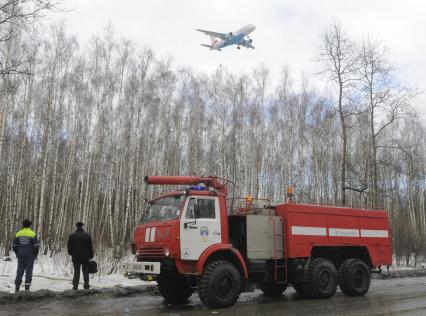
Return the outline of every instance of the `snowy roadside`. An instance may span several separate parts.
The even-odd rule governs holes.
[[[373,279],[382,279],[399,278],[420,277],[426,276],[426,268],[422,267],[418,268],[400,267],[394,267],[392,266],[389,270],[390,276],[386,270],[383,270],[381,274],[373,273],[372,276]]]
[[[69,256],[63,255],[59,255],[51,257],[40,255],[35,262],[33,274],[33,279],[31,287],[31,291],[36,291],[46,289],[57,292],[68,290],[72,288],[72,279],[73,273],[72,264]],[[111,261],[103,262],[107,260],[94,258],[98,263],[99,273],[90,276],[90,284],[92,289],[98,289],[118,287],[126,287],[156,284],[155,282],[147,282],[136,279],[127,279],[118,271],[110,273],[114,266],[118,266],[122,261],[129,260],[133,258],[125,258],[113,264]],[[14,293],[14,282],[16,274],[17,264],[16,258],[13,255],[8,262],[0,258],[0,292]]]
[[[88,296],[107,297],[123,297],[138,294],[144,294],[157,295],[156,285],[141,285],[137,286],[121,286],[109,288],[95,288],[88,290],[84,290],[74,291],[70,289],[59,292],[48,289],[44,289],[26,292],[25,290],[18,293],[0,292],[0,305],[18,303],[24,301],[30,301],[44,299],[74,299],[78,297]]]

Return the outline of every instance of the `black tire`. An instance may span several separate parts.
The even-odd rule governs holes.
[[[190,288],[189,284],[184,276],[179,276],[171,278],[167,278],[164,276],[160,275],[158,279],[157,278],[158,289],[160,293],[165,299],[168,303],[185,303],[192,294],[194,290]]]
[[[339,272],[339,286],[343,293],[349,296],[363,295],[368,292],[370,285],[370,271],[367,265],[362,261],[358,259],[352,258],[344,261],[340,267]]]
[[[296,282],[292,284],[292,287],[295,289],[298,294],[303,295],[305,294],[302,282]]]
[[[320,258],[315,258],[310,261],[303,283],[303,289],[306,296],[317,299],[320,298],[327,298],[333,296],[337,289],[338,277],[336,269],[332,262],[326,259]]]
[[[281,296],[284,291],[286,290],[287,286],[287,284],[267,283],[261,283],[260,286],[260,288],[265,295],[273,297],[277,297]]]
[[[222,308],[232,306],[237,300],[242,288],[242,278],[240,273],[234,265],[227,261],[213,261],[207,265],[200,280],[199,291],[199,296],[202,302],[209,308]]]

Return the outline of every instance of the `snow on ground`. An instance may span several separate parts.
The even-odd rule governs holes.
[[[40,255],[35,262],[33,273],[33,279],[31,287],[32,291],[43,289],[48,289],[54,291],[64,291],[72,288],[73,267],[69,256],[61,254],[51,257],[44,255]],[[113,262],[105,258],[94,258],[98,263],[98,267],[99,273],[90,275],[90,284],[92,288],[104,288],[113,287],[134,286],[148,284],[155,284],[155,282],[147,282],[136,279],[126,279],[115,267],[119,266],[121,261],[134,260],[132,257],[127,257],[119,262]],[[11,254],[10,261],[7,261],[3,258],[0,259],[0,291],[9,292],[14,292],[14,282],[16,275],[17,265],[17,261],[15,256]],[[79,288],[83,288],[82,282],[84,277],[80,274],[80,284]],[[26,280],[24,275],[23,282]],[[114,273],[110,273],[113,269]]]

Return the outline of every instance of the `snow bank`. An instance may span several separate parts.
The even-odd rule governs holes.
[[[400,278],[417,277],[421,277],[426,276],[426,269],[424,268],[405,268],[397,267],[392,269],[391,267],[390,271],[389,269],[390,275],[385,270],[380,274],[372,274],[372,277],[376,279]]]
[[[62,254],[51,256],[40,255],[35,262],[31,290],[36,291],[46,289],[53,291],[64,291],[72,288],[72,281],[73,271],[71,259],[68,255]],[[157,284],[154,282],[147,282],[136,279],[128,279],[121,275],[118,269],[122,261],[131,260],[135,260],[131,257],[127,257],[117,261],[110,260],[106,258],[95,258],[98,263],[99,273],[90,275],[90,284],[92,289],[97,289],[117,287],[124,287]],[[13,254],[9,259],[0,259],[0,292],[14,292],[14,281],[16,276],[17,264],[17,260]],[[82,281],[82,274],[79,279]],[[84,287],[81,284],[80,288]]]
[[[52,299],[73,299],[79,297],[87,296],[108,297],[122,297],[137,294],[146,294],[157,295],[156,285],[140,285],[138,286],[131,286],[107,288],[103,288],[77,291],[67,290],[60,292],[56,292],[48,289],[26,292],[24,291],[17,293],[0,292],[0,304],[8,304],[21,302],[22,300],[28,301],[51,298]]]

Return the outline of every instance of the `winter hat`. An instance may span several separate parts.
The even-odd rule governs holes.
[[[32,226],[32,222],[30,220],[26,219],[24,220],[23,221],[22,226],[25,228],[30,228]]]

